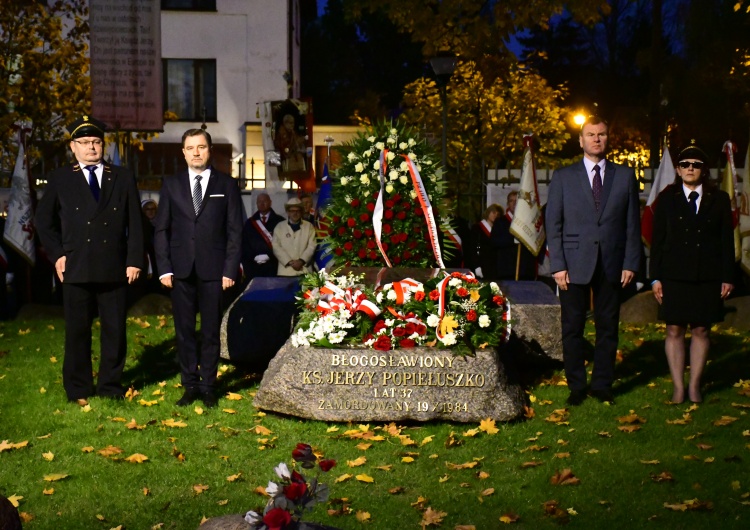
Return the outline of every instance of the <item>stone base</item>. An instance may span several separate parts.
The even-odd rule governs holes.
[[[502,281],[500,285],[502,292],[511,300],[511,310],[512,332],[518,339],[527,353],[548,357],[555,360],[563,360],[561,322],[561,306],[558,298],[546,284],[536,281]]]
[[[509,378],[497,350],[480,350],[475,357],[456,357],[451,351],[424,347],[384,352],[365,348],[335,349],[308,347],[295,347],[288,340],[271,362],[265,373],[254,401],[255,406],[264,410],[324,421],[356,422],[413,420],[420,421],[438,420],[461,422],[477,422],[487,418],[503,421],[514,419],[523,413],[524,397],[520,386]]]

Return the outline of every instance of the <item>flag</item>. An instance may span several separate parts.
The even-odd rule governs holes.
[[[532,135],[524,135],[525,152],[519,192],[513,219],[510,226],[510,233],[516,237],[533,255],[537,256],[541,250],[546,237],[543,218],[539,199],[538,188],[532,149]]]
[[[4,240],[24,257],[31,265],[35,264],[34,230],[33,221],[33,210],[30,190],[28,165],[25,154],[25,138],[30,129],[26,128],[20,128],[17,134],[17,139],[19,146],[18,154],[12,178],[10,199],[8,205],[8,209],[4,232]]]
[[[641,230],[642,240],[646,246],[650,248],[652,239],[654,210],[658,196],[664,188],[673,183],[675,179],[675,169],[669,151],[665,143],[663,153],[656,175],[653,180],[650,192],[643,214],[641,222]]]
[[[117,135],[114,144],[112,157],[111,162],[113,165],[120,166],[122,165],[121,161],[119,145],[119,135]]]
[[[739,202],[739,225],[742,248],[741,266],[745,273],[750,274],[750,142],[748,142],[748,147],[745,159],[745,167],[741,184],[741,190]]]
[[[314,257],[316,266],[319,270],[324,269],[330,269],[333,263],[333,255],[329,244],[323,240],[327,236],[328,224],[325,215],[325,211],[330,203],[332,196],[332,185],[328,169],[328,163],[326,162],[323,169],[323,175],[317,201],[316,209],[317,243],[316,249]]]
[[[723,147],[723,150],[727,157],[727,163],[724,170],[720,188],[729,195],[732,213],[735,254],[735,261],[739,261],[741,257],[742,249],[739,224],[739,211],[737,207],[736,193],[737,185],[737,176],[734,161],[733,149],[735,148],[731,141],[726,141]]]

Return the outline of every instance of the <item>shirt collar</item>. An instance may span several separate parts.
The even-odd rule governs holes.
[[[696,191],[698,194],[698,199],[702,198],[703,192],[703,188],[702,184],[698,185],[695,190],[692,190],[683,184],[682,186],[683,192],[687,200],[688,199],[689,201],[689,195],[692,191]]]
[[[583,161],[587,171],[588,175],[591,176],[595,165],[599,165],[601,175],[603,175],[606,164],[606,160],[602,160],[596,163],[586,157],[583,157]]]
[[[202,172],[198,173],[191,169],[188,169],[189,175],[190,180],[193,181],[197,175],[201,175],[204,179],[208,179],[210,176],[211,171],[209,167]]]

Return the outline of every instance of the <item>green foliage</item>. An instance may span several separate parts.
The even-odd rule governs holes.
[[[0,117],[0,143],[3,147],[3,166],[12,167],[16,151],[8,148],[14,123],[31,120],[33,129],[29,142],[29,149],[32,160],[59,148],[64,134],[63,128],[73,117],[90,111],[90,88],[88,46],[89,33],[87,20],[88,4],[87,0],[57,0],[52,3],[20,0],[3,0],[0,4],[3,14],[0,18]]]

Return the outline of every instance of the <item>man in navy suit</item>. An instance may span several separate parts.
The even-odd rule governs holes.
[[[546,225],[551,271],[560,292],[564,366],[570,392],[568,399],[569,405],[580,405],[587,396],[587,381],[585,365],[585,352],[587,348],[584,331],[591,290],[593,295],[596,336],[590,394],[604,402],[614,402],[612,390],[618,335],[620,298],[621,290],[630,283],[639,267],[641,252],[638,189],[633,169],[605,160],[608,136],[608,125],[600,117],[592,116],[582,126],[579,139],[584,155],[582,161],[556,171],[550,183],[546,213]]]
[[[105,124],[86,115],[67,126],[71,136],[70,148],[76,159],[76,164],[52,171],[37,208],[35,223],[41,241],[62,285],[65,326],[65,355],[63,365],[63,384],[69,401],[85,406],[93,392],[91,327],[97,312],[101,322],[101,355],[96,392],[97,396],[121,399],[125,393],[120,381],[126,357],[126,311],[127,285],[137,280],[143,267],[144,251],[139,194],[133,174],[126,169],[103,162]]]
[[[172,290],[173,311],[182,384],[185,390],[177,405],[186,406],[200,398],[207,407],[216,407],[218,400],[215,389],[220,350],[221,292],[233,286],[237,278],[240,263],[242,230],[242,206],[237,182],[229,176],[215,170],[209,164],[212,144],[210,135],[202,129],[189,129],[182,136],[183,152],[188,165],[187,170],[163,180],[158,211],[155,221],[155,248],[161,284]],[[199,312],[201,317],[201,339],[199,348],[196,330],[196,317]]]

